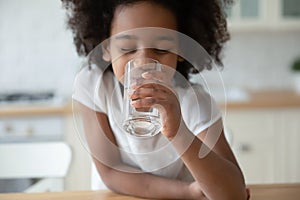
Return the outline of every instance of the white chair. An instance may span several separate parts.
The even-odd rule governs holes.
[[[37,192],[58,191],[62,191],[64,188],[64,182],[63,180],[67,173],[71,160],[71,151],[70,147],[66,144],[62,142],[43,142],[39,143],[10,143],[0,144],[0,179],[8,180],[17,179],[38,179],[35,183],[22,192]]]

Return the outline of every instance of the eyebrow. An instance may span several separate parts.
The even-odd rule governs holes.
[[[133,35],[123,34],[119,34],[121,35],[118,35],[114,38],[117,40],[127,39],[128,40],[137,40],[138,38],[137,36]],[[164,41],[162,40],[171,41],[175,41],[175,38],[170,36],[164,35],[160,36],[159,36],[154,39],[157,41]]]
[[[122,35],[118,35],[114,38],[117,40],[125,39],[132,40],[137,40],[138,38],[137,37],[133,35],[121,34]]]
[[[169,41],[176,41],[174,37],[168,36],[159,36],[155,39],[158,41],[164,40]]]

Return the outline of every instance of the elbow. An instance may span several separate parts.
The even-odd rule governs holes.
[[[114,192],[119,193],[117,188],[118,180],[116,180],[116,177],[118,177],[117,172],[114,168],[113,166],[108,166],[102,163],[95,159],[94,161],[97,172],[101,180],[98,181],[100,181],[110,190]]]
[[[106,169],[101,171],[100,174],[100,178],[101,176],[102,181],[107,188],[113,192],[120,194],[126,194],[123,190],[122,192],[121,182],[123,181],[120,181],[120,177],[118,173],[115,169],[108,167]]]
[[[248,196],[246,186],[243,180],[238,180],[234,181],[230,181],[225,184],[221,185],[219,189],[218,195],[211,199],[229,200],[247,200],[248,198]]]
[[[246,192],[242,192],[242,193],[232,195],[225,199],[230,200],[247,200],[248,199],[247,196]]]
[[[113,179],[114,175],[113,169],[107,169],[105,170],[104,170],[100,172],[100,176],[102,180],[102,181],[106,187],[110,190],[114,192],[119,193],[119,192],[117,188],[118,188],[116,184],[117,184],[117,181]]]
[[[225,196],[227,197],[222,197],[222,200],[246,200],[248,199],[248,195],[246,191],[246,188],[244,187],[242,187],[238,189],[236,188],[233,190],[227,195]]]

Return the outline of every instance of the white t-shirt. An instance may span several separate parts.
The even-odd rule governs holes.
[[[74,85],[73,99],[78,101],[93,110],[104,113],[108,116],[109,122],[117,143],[123,162],[147,172],[174,179],[191,180],[191,176],[173,147],[169,141],[161,134],[148,138],[140,138],[127,134],[122,128],[122,123],[123,95],[119,84],[112,71],[108,70],[104,72],[96,66],[92,64],[91,68],[85,67],[77,74]],[[201,85],[192,85],[188,88],[176,87],[175,89],[179,99],[183,118],[188,128],[196,135],[210,126],[217,121],[222,116],[214,101]]]

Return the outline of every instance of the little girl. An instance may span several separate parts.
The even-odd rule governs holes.
[[[85,133],[85,137],[97,169],[103,181],[108,188],[118,193],[146,198],[169,199],[223,199],[238,200],[247,199],[247,195],[243,175],[231,150],[224,136],[221,114],[216,105],[207,92],[200,86],[192,86],[196,97],[189,96],[189,87],[183,92],[188,95],[183,100],[179,98],[179,90],[173,91],[168,87],[160,84],[150,84],[137,87],[131,97],[133,106],[138,109],[156,107],[160,112],[162,123],[161,133],[153,137],[145,138],[134,137],[126,133],[119,124],[119,119],[122,114],[122,80],[126,63],[134,58],[151,58],[175,70],[188,80],[190,73],[197,73],[204,69],[195,69],[192,64],[178,53],[182,50],[174,38],[158,35],[159,31],[138,32],[145,29],[177,31],[192,38],[204,48],[217,64],[221,64],[220,53],[224,43],[228,40],[229,36],[222,7],[228,1],[212,0],[193,0],[187,1],[159,0],[62,0],[65,7],[69,12],[69,27],[73,30],[75,44],[79,55],[88,56],[92,64],[82,69],[76,77],[73,97],[76,107],[82,117]],[[206,154],[202,157],[199,149],[207,149]],[[218,138],[213,143],[213,138]],[[107,62],[109,67],[105,68]]]

